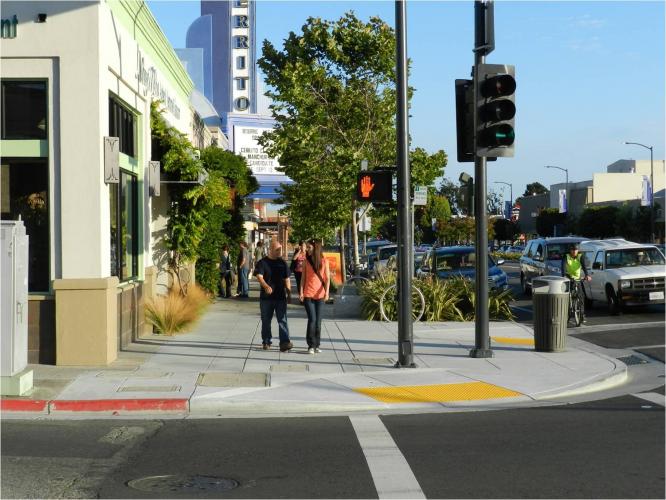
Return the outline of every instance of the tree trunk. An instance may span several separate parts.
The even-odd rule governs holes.
[[[345,245],[345,239],[344,235],[345,231],[345,227],[344,225],[340,227],[340,243],[341,271],[340,269],[341,275],[341,283],[345,282],[346,272],[346,263],[344,247]]]
[[[353,247],[354,269],[354,276],[358,276],[360,273],[360,262],[358,248],[358,217],[356,203],[354,200],[352,207],[352,241]]]

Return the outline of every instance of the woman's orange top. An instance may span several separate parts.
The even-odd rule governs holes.
[[[329,282],[330,278],[329,266],[328,265],[326,259],[322,259],[321,267],[319,271],[319,274],[324,281],[324,284],[318,277],[308,259],[305,259],[303,267],[303,273],[301,278],[303,289],[303,295],[305,298],[316,299],[324,299],[326,295],[326,290],[325,283]]]

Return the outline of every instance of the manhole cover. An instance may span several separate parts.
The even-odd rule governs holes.
[[[629,365],[646,364],[649,362],[645,360],[644,359],[634,355],[628,355],[630,356],[626,356],[617,358],[618,360],[623,362],[624,364]]]
[[[218,492],[227,491],[238,487],[239,483],[232,479],[209,476],[195,475],[191,476],[183,475],[162,475],[160,476],[151,476],[129,481],[127,485],[134,489],[146,492],[182,492],[191,493],[203,491],[212,492]]]

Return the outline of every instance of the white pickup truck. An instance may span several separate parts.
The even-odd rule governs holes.
[[[609,239],[607,240],[593,240],[580,242],[580,251],[584,254],[586,266],[592,278],[590,282],[584,282],[586,301],[590,306],[593,301],[605,302],[611,314],[618,314],[627,306],[661,303],[665,302],[666,261],[660,251],[654,245],[633,243],[622,239]]]

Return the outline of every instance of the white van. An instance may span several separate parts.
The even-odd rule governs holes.
[[[585,257],[585,263],[592,280],[583,284],[588,306],[593,301],[605,302],[611,314],[617,314],[626,306],[660,303],[665,303],[666,262],[663,255],[654,245],[633,243],[623,239],[608,239],[583,241],[578,247]]]

